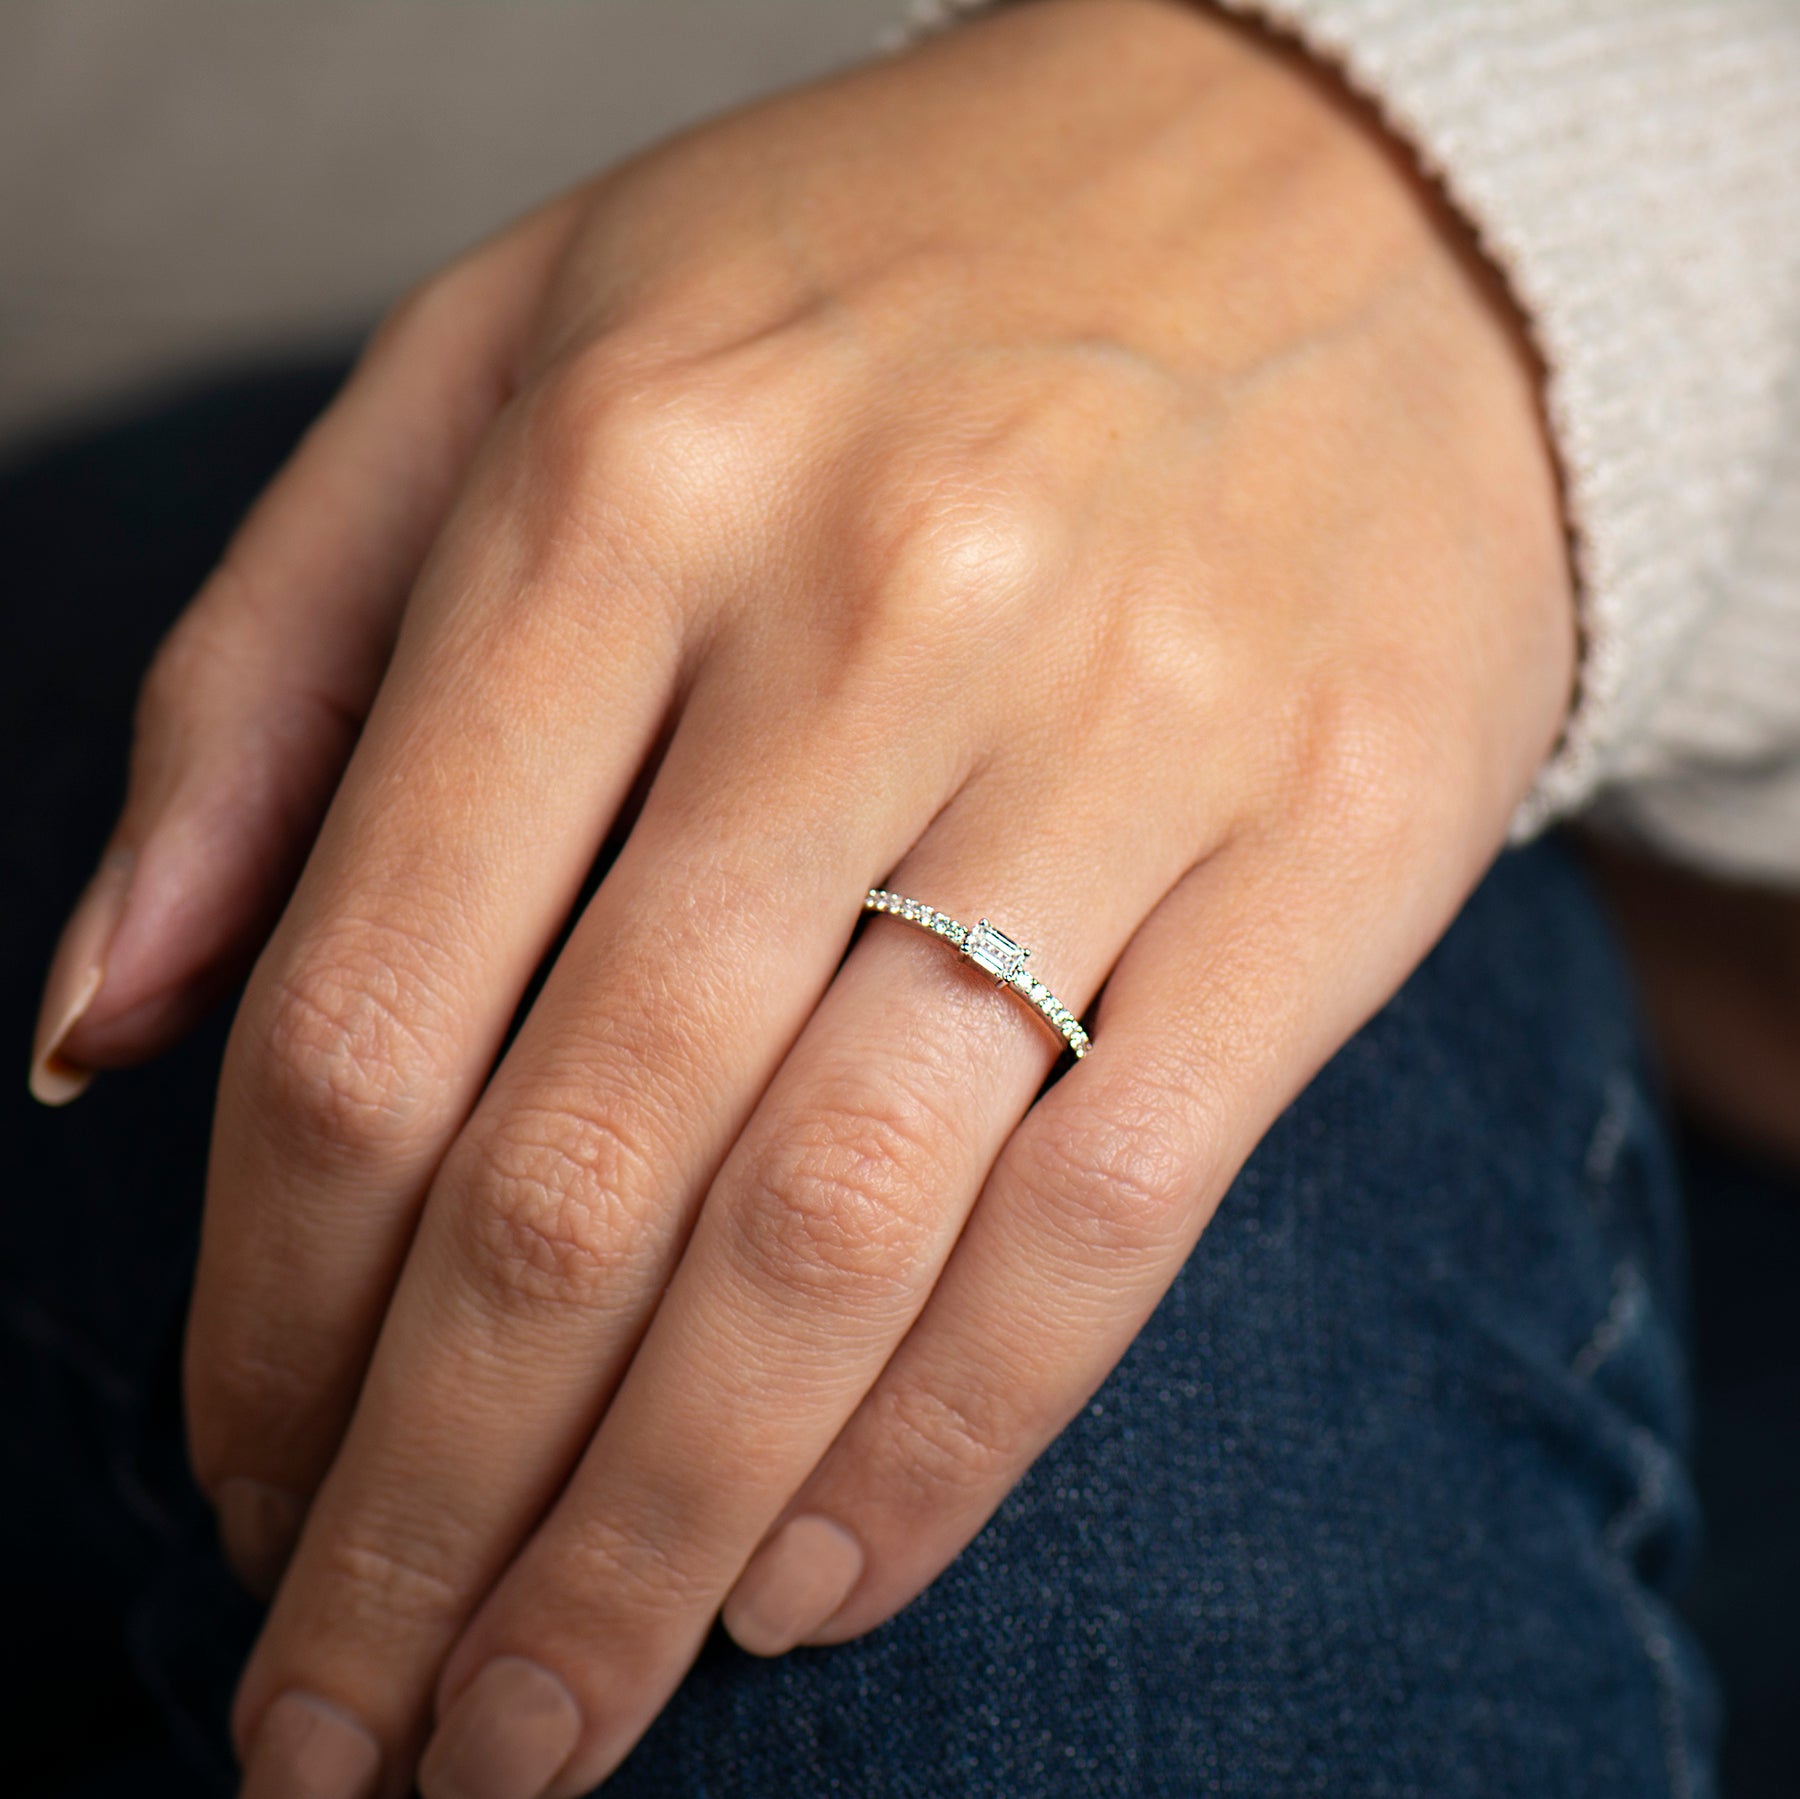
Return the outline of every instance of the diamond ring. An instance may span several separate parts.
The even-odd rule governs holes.
[[[972,929],[924,904],[881,888],[870,889],[863,902],[863,910],[887,913],[912,923],[954,945],[960,956],[993,977],[997,987],[1007,987],[1024,998],[1047,1024],[1056,1031],[1078,1060],[1087,1054],[1092,1042],[1080,1023],[1024,966],[1031,952],[982,918]]]

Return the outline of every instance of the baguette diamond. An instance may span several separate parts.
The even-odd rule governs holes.
[[[982,917],[972,929],[920,902],[880,888],[870,890],[862,903],[865,910],[889,913],[951,942],[961,955],[995,980],[996,984],[1018,993],[1060,1036],[1077,1060],[1086,1056],[1092,1041],[1079,1022],[1025,966],[1031,952]]]
[[[1014,980],[1022,970],[1029,952],[983,918],[967,936],[963,948],[963,955],[997,980],[997,984],[1005,984]]]

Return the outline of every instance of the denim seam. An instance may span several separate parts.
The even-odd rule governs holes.
[[[1613,1266],[1609,1304],[1568,1364],[1573,1378],[1585,1385],[1625,1345],[1632,1333],[1648,1317],[1650,1293],[1644,1276],[1631,1255],[1625,1255]],[[1608,1190],[1617,1176],[1639,1102],[1637,1083],[1629,1069],[1615,1069],[1605,1080],[1599,1112],[1582,1159],[1582,1176],[1592,1201],[1603,1212],[1607,1209]]]
[[[1668,1454],[1643,1426],[1633,1426],[1628,1437],[1636,1475],[1629,1493],[1602,1533],[1605,1571],[1616,1591],[1628,1627],[1650,1666],[1670,1799],[1696,1799],[1695,1775],[1686,1745],[1680,1677],[1673,1643],[1646,1599],[1632,1568],[1632,1558],[1658,1516],[1667,1494]],[[1588,1385],[1650,1316],[1651,1292],[1645,1275],[1629,1254],[1614,1263],[1610,1303],[1569,1363],[1572,1378]],[[1601,1107],[1583,1159],[1583,1177],[1597,1203],[1618,1173],[1638,1101],[1637,1085],[1629,1071],[1615,1071],[1606,1081]]]
[[[1605,1084],[1601,1109],[1583,1159],[1583,1174],[1590,1186],[1597,1188],[1605,1185],[1615,1173],[1620,1154],[1628,1138],[1630,1121],[1637,1104],[1636,1084],[1630,1072],[1621,1070],[1610,1075]]]
[[[1574,1379],[1584,1384],[1592,1380],[1601,1367],[1624,1345],[1633,1330],[1647,1316],[1648,1285],[1634,1262],[1627,1258],[1614,1265],[1612,1297],[1607,1309],[1569,1364]]]
[[[1667,1490],[1667,1454],[1647,1429],[1634,1426],[1629,1439],[1638,1474],[1631,1494],[1609,1522],[1604,1533],[1607,1572],[1618,1592],[1628,1625],[1651,1667],[1670,1799],[1695,1799],[1696,1789],[1683,1726],[1680,1682],[1673,1643],[1645,1600],[1631,1567],[1631,1558],[1657,1514]]]

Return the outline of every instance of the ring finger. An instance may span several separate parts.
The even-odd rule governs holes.
[[[669,1696],[753,1547],[852,1413],[928,1296],[992,1162],[1053,1062],[1057,1041],[1020,1001],[922,935],[877,918],[851,955],[714,1181],[675,1276],[568,1490],[489,1599],[447,1665],[439,1689],[442,1724],[420,1772],[424,1791],[469,1799],[584,1790],[617,1764]],[[986,782],[959,796],[893,877],[892,885],[979,913],[981,892],[999,896],[996,917],[1063,946],[1052,972],[1069,1004],[1089,998],[1133,925],[1172,876],[1139,841],[1102,846],[1125,874],[1098,907],[1059,846],[1019,827],[1024,811]],[[854,1581],[840,1544],[827,1578]]]

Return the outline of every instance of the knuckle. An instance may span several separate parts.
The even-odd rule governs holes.
[[[707,1542],[708,1534],[694,1510],[677,1496],[654,1512],[649,1508],[592,1508],[577,1526],[571,1559],[584,1572],[577,1586],[586,1593],[603,1594],[608,1608],[640,1621],[666,1619],[674,1624],[698,1611],[715,1609],[719,1601],[718,1566]]]
[[[640,1700],[654,1705],[667,1698],[662,1683],[670,1654],[690,1654],[695,1621],[713,1614],[743,1552],[734,1520],[717,1516],[717,1469],[710,1466],[694,1480],[665,1469],[654,1485],[634,1483],[634,1493],[597,1495],[541,1537],[534,1567],[500,1601],[497,1609],[529,1640],[628,1644],[630,1652],[613,1657],[611,1675],[623,1710]],[[513,1627],[496,1617],[502,1632]]]
[[[1415,844],[1438,794],[1449,792],[1460,802],[1468,786],[1445,778],[1447,748],[1453,736],[1442,728],[1442,701],[1422,691],[1424,684],[1399,674],[1383,682],[1351,677],[1322,686],[1308,708],[1298,747],[1299,776],[1293,791],[1306,819],[1325,821],[1338,840],[1376,856]]]
[[[243,587],[242,577],[228,561],[215,570],[206,587],[178,618],[157,647],[139,686],[133,727],[139,743],[164,741],[177,734],[216,683],[238,673],[223,615],[230,609],[228,600]]]
[[[1024,593],[1041,585],[1053,563],[1059,526],[1043,492],[1028,478],[1028,459],[1013,448],[990,445],[936,452],[928,471],[915,467],[911,457],[899,459],[886,479],[877,483],[860,530],[863,581],[887,610],[904,620],[933,624],[977,593],[987,598]]]
[[[1221,641],[1218,623],[1208,607],[1195,604],[1191,581],[1184,589],[1181,579],[1147,558],[1131,572],[1128,603],[1109,606],[1099,629],[1094,655],[1113,691],[1128,696],[1130,729],[1141,737],[1147,719],[1155,719],[1169,738],[1194,740],[1235,699],[1241,703],[1245,688],[1242,671],[1232,666],[1228,645]]]
[[[463,1564],[462,1545],[438,1540],[440,1535],[411,1517],[397,1528],[341,1530],[330,1535],[322,1549],[322,1561],[311,1575],[314,1589],[334,1594],[334,1617],[369,1620],[382,1637],[391,1641],[406,1629],[461,1616],[469,1597],[451,1571]]]
[[[726,1212],[733,1254],[758,1287],[880,1307],[902,1306],[918,1289],[921,1267],[942,1224],[928,1196],[946,1191],[946,1175],[927,1140],[939,1128],[925,1111],[890,1101],[885,1111],[863,1108],[793,1120],[773,1130],[751,1155]]]
[[[539,1104],[513,1109],[504,1119],[458,1147],[457,1165],[447,1178],[464,1261],[484,1295],[506,1307],[525,1305],[592,1309],[616,1298],[630,1271],[639,1238],[629,1196],[651,1190],[653,1157],[618,1126],[590,1111]]]
[[[885,465],[856,485],[855,512],[835,522],[835,556],[852,601],[816,621],[823,639],[817,697],[824,709],[850,719],[942,714],[963,681],[985,682],[990,662],[946,655],[946,645],[967,644],[971,602],[982,608],[982,644],[999,656],[1024,643],[1037,613],[1029,602],[1053,581],[1059,525],[1043,492],[1035,493],[992,453],[958,451],[951,455],[888,454]]]
[[[871,1420],[884,1447],[885,1472],[899,1488],[927,1501],[937,1501],[945,1494],[977,1496],[1010,1482],[1016,1471],[1023,1424],[1001,1392],[992,1383],[971,1386],[955,1396],[938,1389],[902,1380],[871,1395]]]
[[[1020,1173],[1041,1221],[1072,1247],[1104,1266],[1119,1262],[1130,1266],[1166,1254],[1184,1240],[1199,1205],[1206,1178],[1180,1146],[1186,1133],[1177,1131],[1162,1102],[1140,1100],[1136,1107],[1088,1105],[1039,1120],[1028,1141]]]
[[[371,928],[355,940],[318,945],[299,966],[274,976],[270,995],[259,1010],[261,1027],[249,1037],[247,1080],[257,1111],[284,1140],[319,1158],[405,1151],[436,1128],[452,1072],[433,1031],[412,1000],[416,946],[392,932]]]
[[[368,365],[384,362],[404,352],[404,348],[419,339],[436,340],[445,332],[461,332],[469,310],[468,274],[475,265],[473,255],[457,260],[413,283],[388,309],[365,344],[361,360]]]
[[[307,1432],[318,1416],[320,1364],[301,1353],[282,1354],[259,1325],[259,1308],[211,1332],[203,1348],[193,1336],[184,1360],[183,1389],[190,1459],[199,1482],[208,1489],[229,1474],[243,1471],[246,1449],[253,1449],[256,1461],[289,1465],[306,1446]]]
[[[529,464],[546,513],[544,528],[566,530],[571,518],[597,527],[615,519],[641,534],[653,520],[677,519],[686,527],[708,518],[744,484],[733,478],[748,452],[735,390],[729,382],[707,379],[610,342],[584,345],[560,357],[536,381],[526,399],[524,429]]]
[[[528,458],[536,477],[557,505],[576,497],[584,503],[597,485],[608,450],[632,433],[630,385],[608,360],[590,348],[566,354],[546,370],[523,397],[523,425]]]

